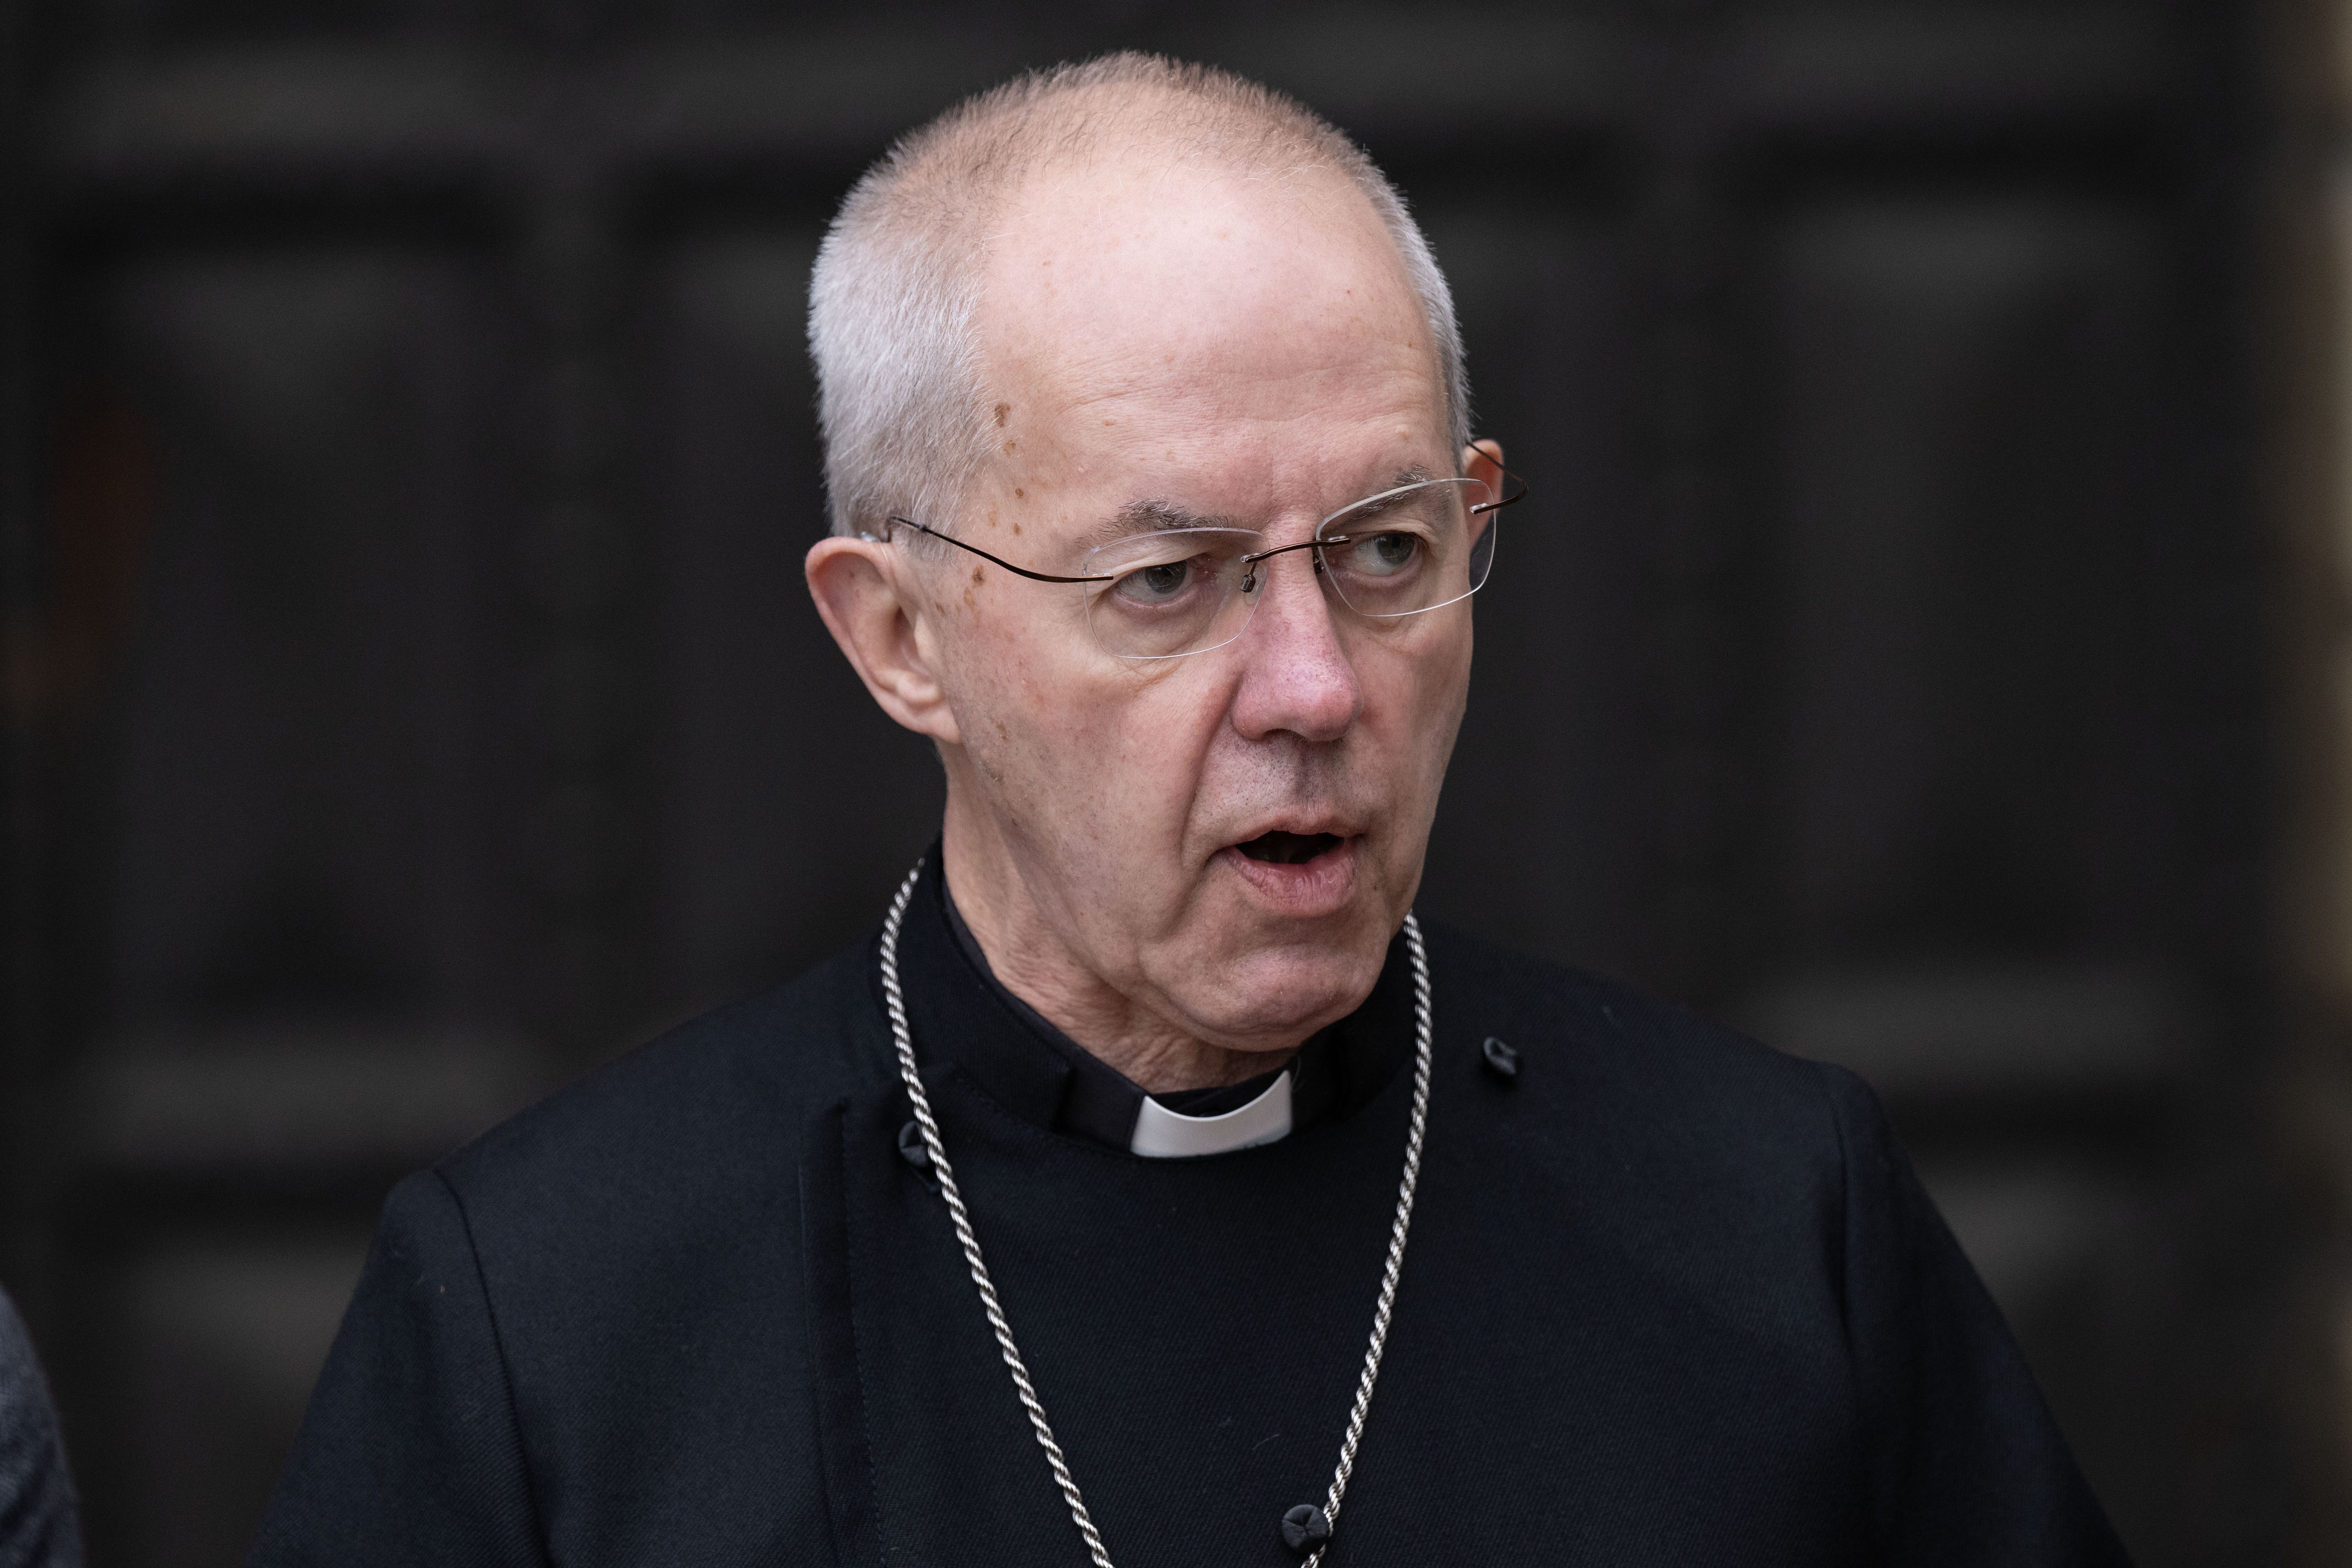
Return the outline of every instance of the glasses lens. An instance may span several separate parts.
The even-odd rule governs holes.
[[[1352,609],[1370,618],[1392,618],[1438,608],[1476,593],[1491,572],[1496,540],[1496,513],[1473,510],[1494,499],[1486,484],[1459,478],[1405,486],[1370,498],[1326,521],[1318,534],[1326,542],[1318,553],[1331,586]]]
[[[1099,547],[1087,553],[1081,574],[1110,580],[1085,584],[1089,624],[1101,647],[1118,658],[1139,659],[1171,658],[1213,647],[1237,636],[1247,619],[1253,600],[1240,591],[1240,557],[1262,546],[1263,535],[1244,530],[1189,529],[1154,531]]]

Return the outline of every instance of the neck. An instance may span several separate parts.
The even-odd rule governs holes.
[[[951,896],[999,981],[1075,1042],[1149,1092],[1164,1092],[1243,1082],[1281,1065],[1304,1039],[1276,1042],[1274,1048],[1234,1049],[1202,1040],[1173,1021],[1139,1002],[1083,963],[1034,894],[1002,837],[982,828],[959,809],[952,787],[942,837],[943,868]]]

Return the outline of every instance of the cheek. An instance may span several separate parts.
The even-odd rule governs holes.
[[[1005,816],[1034,825],[1044,837],[1133,841],[1163,822],[1180,821],[1197,783],[1201,756],[1220,714],[1178,679],[1180,670],[1140,674],[1123,666],[1108,667],[1091,647],[1072,649],[1047,643],[1024,628],[991,619],[984,614],[961,617],[949,660],[949,697],[973,762],[991,781]]]
[[[1092,839],[1124,855],[1150,847],[1154,865],[1161,852],[1175,851],[1180,862],[1213,742],[1222,727],[1223,710],[1181,679],[1156,682],[1121,671],[1115,684],[1076,714],[1062,737],[1072,795],[1083,794],[1082,808]],[[1132,876],[1143,862],[1124,862]]]
[[[1025,770],[1024,755],[1037,748],[1023,742],[1053,721],[1051,672],[1040,669],[1034,649],[1028,646],[991,585],[974,585],[968,577],[952,584],[958,598],[942,620],[950,629],[940,653],[940,679],[968,753],[990,777],[1005,781]]]
[[[1443,778],[1466,701],[1471,647],[1467,626],[1440,643],[1389,661],[1380,689],[1389,694],[1386,703],[1367,703],[1384,710],[1380,726],[1399,770],[1433,793]]]
[[[1071,737],[1078,743],[1098,749],[1097,763],[1140,795],[1156,795],[1175,776],[1184,773],[1186,760],[1198,758],[1201,742],[1221,715],[1213,700],[1202,695],[1200,682],[1186,679],[1204,672],[1183,669],[1181,661],[1170,666],[1117,668],[1090,691],[1084,729]]]

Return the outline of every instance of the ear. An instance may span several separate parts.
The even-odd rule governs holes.
[[[945,744],[960,744],[960,731],[936,672],[938,652],[934,630],[904,555],[890,545],[872,538],[832,536],[819,542],[808,552],[803,571],[818,612],[846,658],[882,710],[899,725]]]
[[[1500,500],[1504,493],[1503,449],[1499,442],[1490,438],[1476,438],[1463,449],[1462,461],[1463,475],[1484,483],[1493,498]],[[1481,512],[1473,521],[1473,538],[1481,534],[1496,515],[1491,512]]]

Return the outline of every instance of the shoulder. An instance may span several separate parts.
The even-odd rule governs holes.
[[[1428,935],[1442,1032],[1476,1050],[1490,1034],[1517,1051],[1522,1068],[1508,1092],[1513,1120],[1639,1163],[1658,1163],[1686,1178],[1836,1180],[1856,1136],[1870,1136],[1881,1122],[1871,1090],[1845,1069],[1793,1058],[1690,1010],[1615,981],[1526,955],[1454,931],[1436,927]]]
[[[1706,1098],[1767,1096],[1814,1100],[1860,1084],[1845,1070],[1789,1056],[1686,1007],[1653,996],[1623,983],[1534,957],[1439,925],[1427,931],[1433,970],[1445,994],[1441,1002],[1518,1030],[1514,1046],[1544,1049],[1583,1074],[1601,1074],[1664,1093],[1696,1091]]]
[[[1814,1369],[1838,1365],[1855,1205],[1878,1213],[1900,1179],[1903,1162],[1868,1088],[1844,1069],[1792,1058],[1693,1012],[1624,985],[1447,931],[1430,933],[1441,1079],[1431,1117],[1431,1161],[1462,1205],[1551,1273],[1604,1279],[1658,1320],[1727,1323],[1752,1342],[1774,1343]],[[1483,1066],[1480,1047],[1493,1035],[1517,1051],[1518,1073],[1506,1082]],[[1882,1248],[1872,1267],[1898,1256]]]
[[[485,1226],[537,1227],[572,1216],[600,1228],[630,1220],[667,1226],[682,1215],[738,1205],[748,1184],[790,1184],[802,1129],[815,1111],[861,1089],[887,1062],[887,1041],[870,982],[870,944],[861,943],[780,987],[686,1023],[576,1081],[446,1157],[436,1167],[480,1246]]]

